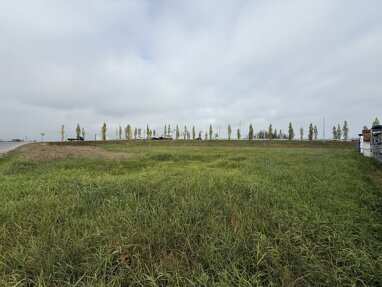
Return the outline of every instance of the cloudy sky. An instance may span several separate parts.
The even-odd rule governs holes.
[[[317,126],[321,135],[324,115],[326,119],[326,137],[330,137],[332,125],[349,121],[350,133],[354,137],[365,124],[369,126],[375,117],[382,118],[382,0],[310,0],[228,1],[220,0],[170,1],[96,0],[28,1],[0,1],[0,139],[24,138],[40,140],[40,132],[45,132],[47,140],[59,140],[60,125],[65,124],[66,136],[74,136],[77,123],[85,127],[89,139],[100,133],[102,122],[107,122],[109,138],[115,137],[115,129],[120,126],[144,127],[148,124],[162,133],[164,124],[196,126],[198,130],[206,130],[210,123],[225,136],[228,123],[246,133],[251,122],[256,131],[267,128],[271,122],[276,129],[286,130],[290,120],[296,131],[302,126],[306,131],[310,122]]]

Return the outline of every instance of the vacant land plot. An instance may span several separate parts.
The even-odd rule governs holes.
[[[121,142],[104,143],[36,144],[25,146],[0,159],[0,286],[273,286],[382,286],[382,167],[376,163],[355,153],[352,145],[340,143],[236,142]]]

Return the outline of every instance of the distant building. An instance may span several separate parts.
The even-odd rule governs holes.
[[[364,129],[360,135],[359,133],[359,138],[357,142],[357,147],[358,151],[368,157],[372,157],[380,161],[382,161],[382,125],[375,125],[377,126],[374,126],[370,129]]]
[[[376,125],[372,127],[371,132],[371,142],[370,140],[371,150],[372,156],[376,159],[380,161],[382,161],[382,125]]]
[[[364,154],[364,156],[371,157],[371,145],[370,147],[371,131],[368,129],[364,129],[360,135],[359,133],[358,148],[360,153]]]

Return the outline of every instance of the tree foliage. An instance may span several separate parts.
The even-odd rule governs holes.
[[[228,140],[232,139],[231,138],[232,128],[231,130],[231,125],[229,124],[227,129],[228,135]]]
[[[176,140],[178,140],[180,136],[180,133],[178,125],[176,125]]]
[[[147,139],[150,139],[152,134],[152,132],[149,127],[148,124],[146,128],[146,133]]]
[[[79,124],[77,124],[76,131],[77,138],[79,138],[81,134],[81,128]]]
[[[335,126],[333,126],[332,131],[332,137],[334,140],[337,139],[337,130]]]
[[[288,132],[288,138],[289,140],[293,140],[295,135],[294,132],[291,122],[289,123]]]
[[[273,136],[273,131],[272,124],[270,124],[268,130],[268,134],[269,140],[272,140]]]
[[[106,137],[107,127],[105,122],[101,128],[101,138],[104,142],[106,139]]]
[[[345,119],[342,130],[344,140],[346,141],[348,140],[348,136],[349,130],[347,121]]]
[[[61,125],[61,132],[60,130],[61,137],[61,141],[64,141],[65,135],[65,130],[64,125]]]
[[[127,126],[127,139],[130,141],[132,138],[132,129],[129,123]]]
[[[314,134],[314,139],[317,140],[318,138],[318,130],[316,125],[315,125],[313,130]]]
[[[252,124],[250,124],[249,129],[248,139],[251,140],[253,140],[254,136],[254,133]]]
[[[310,123],[308,133],[308,137],[309,141],[312,141],[313,140],[313,136],[314,130],[312,123]]]

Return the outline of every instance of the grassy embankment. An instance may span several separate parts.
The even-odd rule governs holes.
[[[337,143],[267,142],[127,142],[102,143],[78,143],[54,145],[40,144],[25,146],[0,160],[0,286],[108,286],[112,285],[121,286],[213,286],[382,286],[382,169],[380,165],[355,153],[352,144]]]

